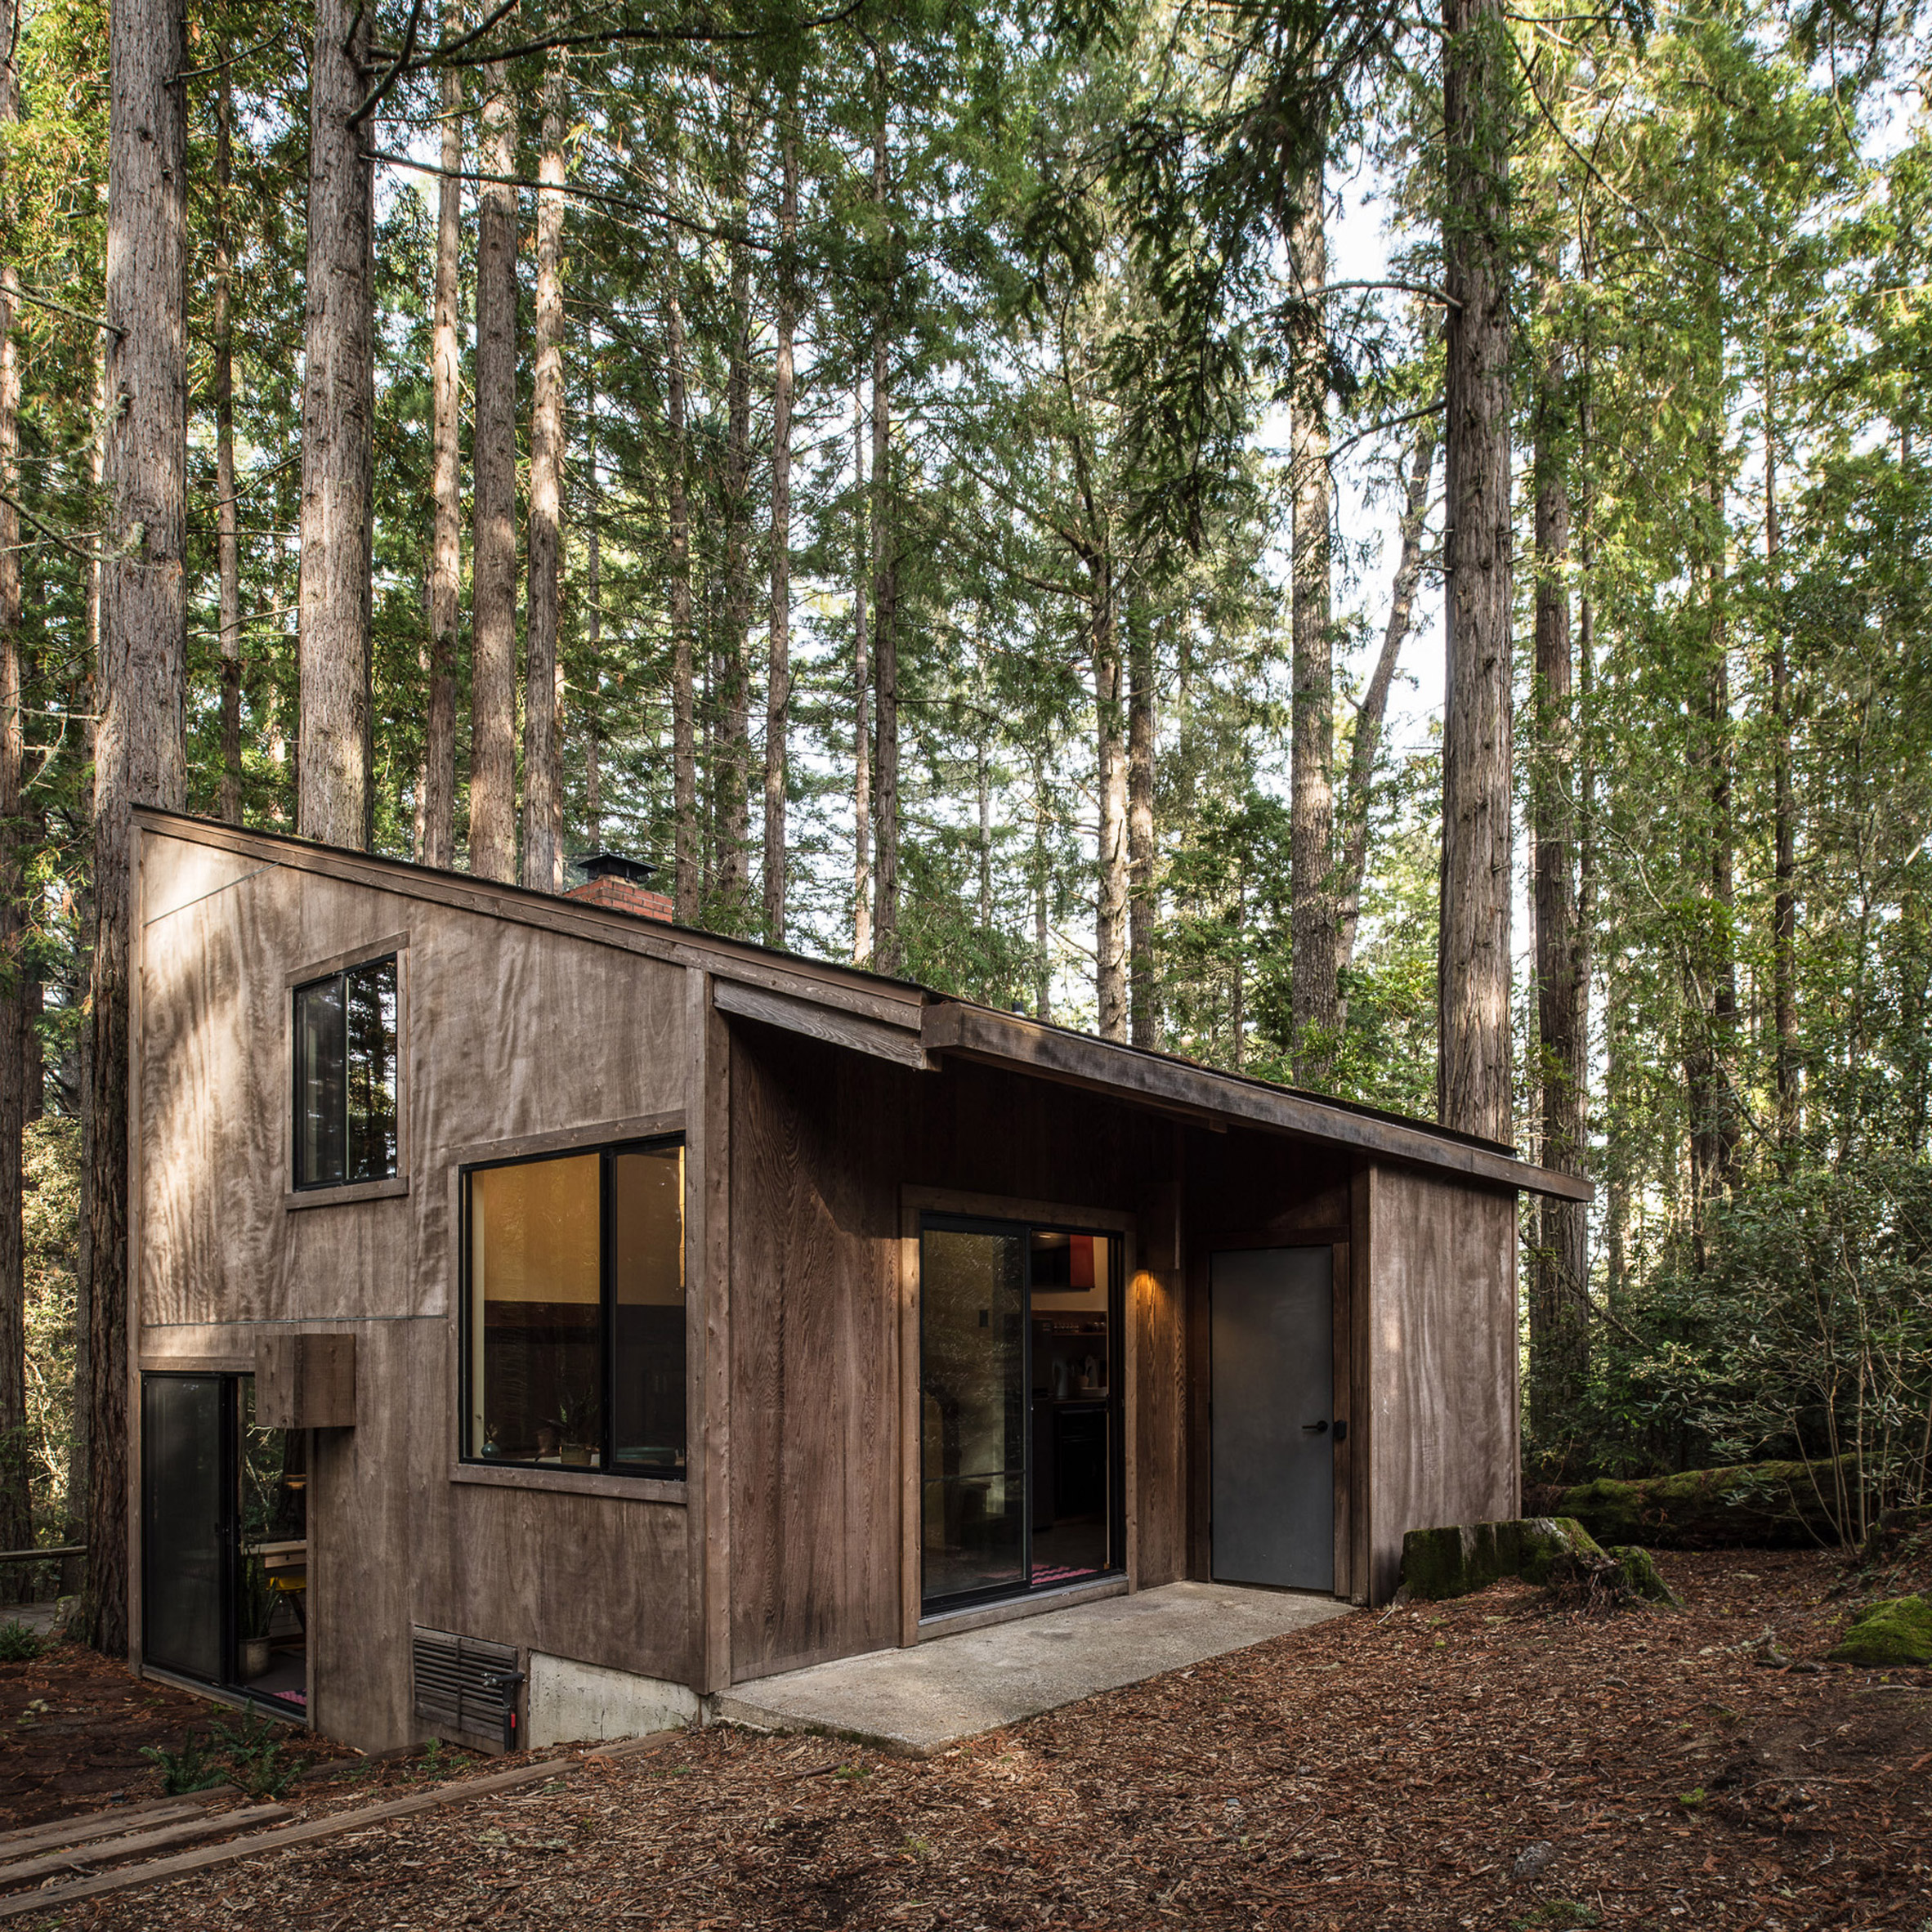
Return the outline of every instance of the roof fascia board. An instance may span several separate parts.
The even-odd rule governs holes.
[[[1569,1199],[1588,1200],[1593,1192],[1587,1182],[1411,1126],[1373,1119],[1305,1097],[1258,1085],[963,1002],[947,1000],[928,1005],[924,1035],[928,1050],[1018,1067],[1040,1076],[1324,1143],[1344,1146],[1367,1156],[1458,1174],[1472,1180]]]

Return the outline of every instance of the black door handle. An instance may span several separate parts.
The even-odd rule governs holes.
[[[1325,1419],[1317,1422],[1302,1424],[1304,1433],[1317,1434],[1326,1433],[1330,1426],[1329,1422]]]

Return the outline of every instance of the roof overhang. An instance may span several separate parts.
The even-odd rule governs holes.
[[[1131,1100],[1217,1127],[1244,1126],[1343,1148],[1375,1159],[1453,1174],[1469,1181],[1576,1201],[1590,1201],[1594,1190],[1587,1181],[1519,1160],[1503,1147],[1396,1118],[1328,1102],[1268,1083],[1203,1067],[1165,1054],[1107,1041],[963,1001],[933,997],[926,1004],[920,1035],[928,1053],[995,1064]]]

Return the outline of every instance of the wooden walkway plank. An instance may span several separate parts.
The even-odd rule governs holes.
[[[0,1835],[0,1862],[95,1837],[113,1835],[200,1813],[207,1809],[210,1794],[197,1791],[137,1805],[114,1806],[103,1810],[78,1814]],[[233,1787],[223,1787],[218,1796],[234,1796]]]
[[[109,1891],[166,1881],[212,1866],[317,1840],[564,1774],[583,1767],[583,1759],[572,1757],[523,1765],[478,1778],[458,1781],[394,1800],[255,1833],[242,1838],[0,1900],[0,1920],[50,1909]]]
[[[226,1813],[208,1813],[121,1838],[101,1837],[91,1843],[72,1844],[0,1867],[0,1887],[8,1887],[75,1867],[163,1849],[227,1831],[261,1825],[291,1815],[288,1805],[270,1804]]]

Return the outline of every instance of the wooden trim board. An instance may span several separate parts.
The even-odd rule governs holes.
[[[887,1023],[875,1018],[837,1010],[815,999],[798,997],[720,976],[713,976],[713,1003],[720,1011],[921,1071],[932,1071],[937,1064],[926,1052],[916,1025],[919,1008],[909,1005],[905,1010],[915,1024]]]

